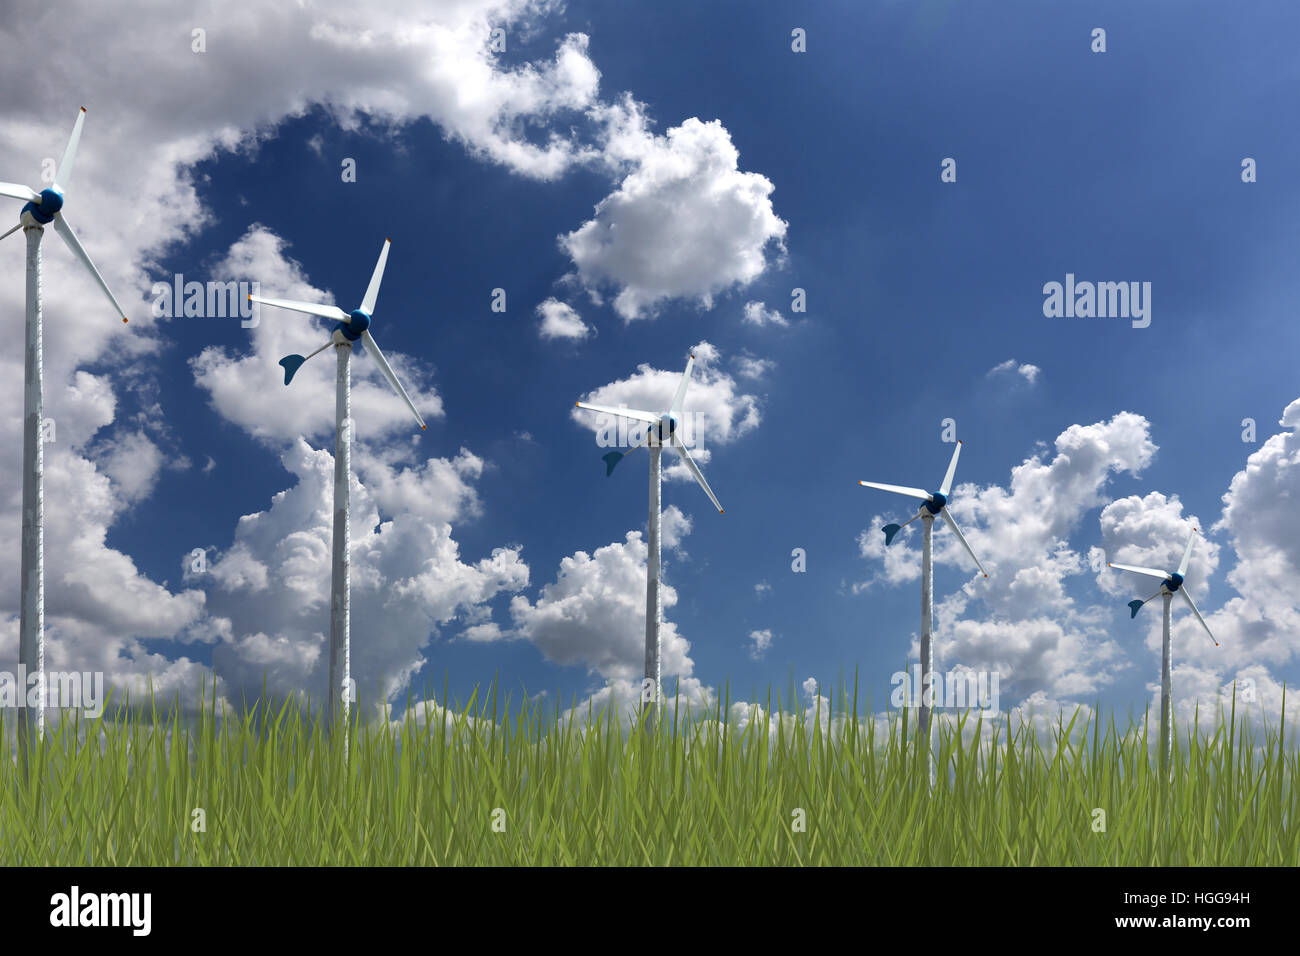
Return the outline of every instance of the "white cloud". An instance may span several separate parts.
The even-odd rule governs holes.
[[[544,586],[535,603],[520,595],[512,599],[511,610],[516,632],[536,644],[548,659],[564,665],[580,665],[605,680],[641,681],[644,669],[646,577],[647,546],[640,531],[628,532],[624,541],[608,544],[589,554],[581,550],[562,560],[556,580]],[[688,644],[668,616],[677,602],[677,591],[661,579],[660,595],[663,617],[660,633],[661,671],[665,679],[672,676],[689,677],[693,671]]]
[[[483,620],[483,605],[499,594],[519,592],[530,578],[518,548],[500,548],[474,563],[463,561],[450,524],[474,513],[480,505],[470,483],[480,475],[483,462],[463,450],[454,460],[432,459],[400,470],[376,459],[360,443],[353,451],[358,476],[351,487],[351,667],[363,704],[401,692],[424,661],[423,649],[438,630],[461,616],[474,620],[469,639],[487,640],[491,622]],[[211,556],[207,574],[186,573],[186,582],[207,587],[209,611],[231,621],[230,635],[213,650],[213,668],[232,687],[256,694],[265,675],[269,688],[284,693],[311,690],[315,700],[324,691],[327,673],[332,541],[333,457],[298,440],[282,455],[282,463],[297,482],[274,496],[268,509],[241,518],[230,547]]]
[[[580,340],[591,334],[592,330],[571,306],[554,298],[549,298],[538,305],[536,312],[541,318],[539,325],[539,334],[544,339],[555,339]]]
[[[752,660],[761,660],[773,642],[773,635],[771,629],[756,629],[749,632],[748,639],[751,644],[748,653]]]
[[[736,374],[741,377],[756,380],[763,378],[775,368],[776,363],[770,359],[760,358],[748,355],[742,355],[735,360]]]
[[[716,120],[706,123],[691,117],[662,136],[651,134],[641,106],[627,97],[622,102],[591,111],[606,126],[605,158],[617,167],[629,170],[616,190],[598,203],[593,218],[559,240],[572,259],[580,282],[594,292],[613,287],[615,311],[627,321],[652,315],[668,299],[694,299],[708,309],[717,293],[752,282],[767,269],[769,248],[782,255],[787,224],[776,215],[770,200],[774,186],[764,175],[739,170],[739,154],[727,130]]]
[[[745,323],[761,327],[767,325],[774,325],[784,327],[789,325],[789,321],[777,309],[768,309],[762,301],[750,301],[745,304],[743,311],[743,319]]]
[[[1014,359],[1009,359],[991,368],[986,375],[990,378],[999,378],[1017,375],[1030,385],[1036,384],[1041,374],[1041,369],[1037,366],[1026,363],[1019,363]]]

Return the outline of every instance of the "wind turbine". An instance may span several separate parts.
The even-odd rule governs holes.
[[[392,388],[405,403],[423,430],[427,427],[410,397],[396,376],[369,330],[391,242],[386,238],[361,305],[349,314],[334,306],[249,295],[250,301],[334,320],[336,324],[328,341],[307,356],[292,354],[280,360],[287,387],[303,363],[333,345],[337,361],[336,386],[336,432],[334,481],[333,544],[330,634],[329,691],[326,696],[326,726],[333,726],[336,695],[340,699],[343,726],[347,726],[351,693],[350,662],[350,506],[349,493],[351,426],[350,403],[350,361],[354,343],[360,339]]]
[[[1160,754],[1162,773],[1167,771],[1170,763],[1172,738],[1171,621],[1171,603],[1175,593],[1180,593],[1198,621],[1217,647],[1219,645],[1189,594],[1183,586],[1198,528],[1193,527],[1177,572],[1172,573],[1161,570],[1108,562],[1110,567],[1162,579],[1160,589],[1148,598],[1131,601],[1128,606],[1133,620],[1144,605],[1158,596],[1163,598],[1161,686],[1161,735]]]
[[[25,706],[18,709],[17,727],[20,755],[26,762],[28,749],[44,736],[46,693],[44,667],[44,575],[43,402],[43,310],[41,242],[45,226],[50,223],[99,286],[125,324],[125,313],[62,213],[70,183],[86,111],[81,108],[52,185],[38,192],[20,184],[0,182],[0,195],[24,201],[18,224],[0,236],[1,240],[22,228],[27,240],[26,269],[23,508],[22,512],[19,669],[37,674],[39,701],[34,724]]]
[[[921,632],[922,694],[918,718],[918,727],[925,749],[929,752],[933,661],[932,620],[932,528],[935,517],[940,516],[955,535],[986,579],[987,573],[947,509],[947,503],[963,442],[958,441],[939,491],[933,493],[923,489],[865,481],[858,482],[861,486],[888,491],[922,501],[917,515],[902,524],[888,524],[883,529],[888,546],[901,529],[919,518],[923,525],[922,570],[922,623]],[[932,762],[930,770],[933,785],[934,767]]]
[[[624,452],[611,452],[603,456],[609,477],[620,460],[641,447],[648,445],[650,460],[645,658],[645,683],[642,698],[645,708],[646,729],[653,730],[661,695],[660,628],[661,622],[660,581],[661,456],[665,444],[672,445],[720,514],[725,512],[678,434],[679,421],[695,358],[692,353],[689,358],[668,412],[654,412],[576,402],[576,407],[619,417],[647,425],[645,439]],[[653,691],[653,699],[645,701],[645,691]]]

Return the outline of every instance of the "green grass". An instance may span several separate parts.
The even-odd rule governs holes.
[[[292,701],[226,718],[209,708],[188,717],[166,710],[120,708],[95,721],[74,717],[51,729],[25,775],[16,762],[9,727],[0,738],[0,865],[609,864],[1296,865],[1300,860],[1296,753],[1279,729],[1242,723],[1233,704],[1215,730],[1179,740],[1171,784],[1162,785],[1147,740],[1159,731],[1151,723],[1080,718],[1057,725],[1053,743],[1021,727],[1007,738],[1003,722],[937,727],[938,779],[930,792],[926,765],[896,717],[884,723],[832,702],[831,734],[817,721],[779,715],[779,734],[761,719],[740,732],[721,703],[710,713],[668,713],[655,735],[621,727],[613,711],[574,720],[528,702],[498,701],[496,693],[392,730],[388,724],[353,726],[346,741],[321,734],[304,707]],[[206,832],[192,829],[195,808],[205,811]],[[1094,808],[1105,812],[1105,832],[1094,832]],[[504,833],[493,829],[495,809],[504,810]],[[794,829],[797,808],[805,813],[805,832]]]

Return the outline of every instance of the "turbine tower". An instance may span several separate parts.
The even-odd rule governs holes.
[[[610,452],[604,456],[607,478],[622,459],[641,447],[649,447],[650,464],[645,655],[645,683],[642,694],[646,730],[653,730],[662,694],[661,683],[660,633],[661,619],[660,582],[661,457],[664,445],[672,445],[720,514],[724,511],[678,433],[683,405],[695,358],[691,354],[668,411],[656,412],[576,402],[577,407],[638,422],[647,426],[645,439],[624,452]],[[646,700],[647,691],[653,695]]]
[[[1172,737],[1171,625],[1171,603],[1175,593],[1181,594],[1198,621],[1217,647],[1218,643],[1184,586],[1184,582],[1198,529],[1193,527],[1177,572],[1171,573],[1163,570],[1107,562],[1110,567],[1162,579],[1159,590],[1146,599],[1139,599],[1129,602],[1130,615],[1133,620],[1144,605],[1158,596],[1163,598],[1161,685],[1161,728],[1160,757],[1162,776],[1168,773],[1171,755]]]
[[[331,346],[335,348],[337,364],[336,381],[336,430],[333,513],[329,680],[329,690],[326,696],[326,727],[334,725],[336,696],[339,700],[343,727],[348,725],[352,685],[350,671],[350,450],[352,426],[350,410],[350,362],[354,343],[361,341],[384,377],[411,411],[422,430],[427,427],[410,397],[396,376],[369,330],[390,246],[386,238],[361,305],[349,314],[334,306],[249,295],[250,301],[335,320],[330,340],[306,356],[292,354],[280,360],[286,387],[304,362]]]
[[[887,545],[891,544],[901,529],[919,518],[923,525],[922,570],[922,615],[921,636],[922,694],[918,718],[918,732],[926,751],[930,751],[930,736],[933,657],[932,611],[932,528],[935,517],[940,516],[955,535],[985,578],[989,577],[947,509],[948,495],[952,487],[962,444],[958,441],[939,491],[931,493],[923,489],[865,481],[858,482],[862,486],[887,491],[922,501],[917,515],[902,524],[889,524],[883,528]],[[932,786],[934,781],[934,766],[931,762],[930,770]]]
[[[22,228],[27,239],[26,282],[23,470],[23,503],[22,510],[19,669],[36,676],[40,701],[33,721],[26,706],[18,707],[17,730],[20,757],[26,765],[29,750],[44,736],[46,693],[44,667],[44,561],[43,414],[43,323],[41,242],[46,224],[53,227],[126,322],[125,313],[62,213],[87,110],[81,109],[51,186],[38,192],[20,184],[0,182],[0,195],[24,201],[18,224],[0,236],[1,240]]]

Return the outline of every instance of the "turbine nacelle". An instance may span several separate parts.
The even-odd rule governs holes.
[[[355,342],[361,339],[364,332],[371,326],[371,316],[361,309],[357,309],[349,313],[347,320],[339,323],[336,328],[349,342]]]
[[[931,515],[938,516],[947,504],[947,498],[943,493],[934,492],[929,500],[923,503],[922,507],[930,512]]]
[[[64,205],[64,195],[58,188],[46,188],[39,193],[39,202],[28,201],[21,209],[20,216],[27,215],[37,224],[46,225],[53,222],[55,215],[61,211]]]

